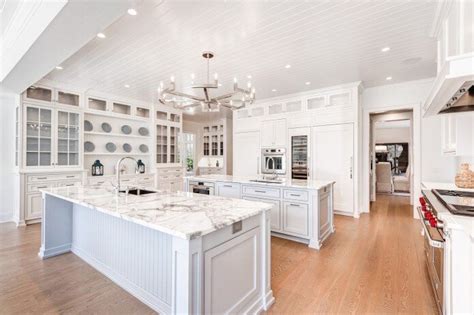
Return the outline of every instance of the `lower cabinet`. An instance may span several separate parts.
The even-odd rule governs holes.
[[[216,183],[216,195],[224,197],[232,198],[236,198],[237,199],[241,198],[241,185],[238,183],[217,182],[219,183]]]
[[[273,207],[271,210],[271,230],[277,232],[282,231],[282,226],[280,201],[278,200],[266,199],[250,197],[243,197],[242,199],[246,200],[262,202],[269,203],[273,205]]]
[[[283,226],[282,231],[299,236],[306,237],[309,235],[309,230],[308,226],[309,222],[309,209],[308,204],[297,203],[291,202],[283,202]]]
[[[26,204],[27,202],[25,217],[26,220],[30,220],[40,218],[42,214],[42,194],[40,193],[35,193],[33,194],[28,194],[26,200],[27,198]]]
[[[204,252],[204,314],[239,314],[245,312],[241,305],[247,305],[258,296],[262,286],[261,275],[262,271],[260,254],[261,250],[260,228],[257,227],[217,246]],[[238,270],[238,272],[228,272],[231,270]],[[235,301],[240,301],[236,304],[235,305]]]

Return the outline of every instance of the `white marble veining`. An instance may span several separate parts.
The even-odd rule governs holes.
[[[470,235],[470,237],[474,239],[474,217],[465,216],[452,214],[432,193],[429,197],[430,203],[436,208],[439,219],[443,221],[447,228],[459,229],[463,230]],[[446,183],[422,182],[422,188],[427,190],[438,189],[456,190],[469,191],[474,191],[473,189],[461,189],[456,187],[454,183]]]
[[[120,194],[116,195],[111,186],[70,186],[40,190],[44,193],[99,211],[172,235],[186,239],[190,239],[205,235],[236,222],[253,216],[270,209],[271,205],[264,203],[244,200],[202,195],[184,192],[172,193],[160,191],[156,193],[140,196]]]
[[[319,189],[328,185],[336,183],[335,181],[309,180],[283,179],[283,183],[267,183],[251,181],[258,178],[253,177],[247,177],[224,175],[199,175],[195,176],[190,176],[186,179],[193,180],[209,182],[232,182],[236,183],[256,185],[263,186],[282,187],[304,189]]]

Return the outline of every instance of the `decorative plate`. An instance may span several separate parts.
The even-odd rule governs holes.
[[[84,131],[89,132],[93,130],[93,126],[91,122],[87,120],[84,120]]]
[[[132,151],[132,146],[130,144],[126,143],[124,144],[123,145],[123,150],[128,153]]]
[[[112,153],[116,151],[116,145],[113,143],[110,142],[106,144],[106,149],[107,151]]]
[[[123,125],[121,128],[122,133],[123,133],[127,135],[131,133],[132,132],[132,128],[128,125]]]
[[[107,133],[110,133],[112,130],[112,128],[110,124],[105,122],[101,125],[103,131]]]
[[[144,144],[142,144],[139,146],[139,150],[143,153],[147,153],[149,150],[148,146]]]
[[[138,130],[139,134],[143,136],[147,136],[149,135],[149,131],[148,129],[144,127],[140,127]]]
[[[88,141],[87,141],[85,142],[84,143],[84,150],[87,152],[93,152],[95,150],[95,146],[92,142]]]

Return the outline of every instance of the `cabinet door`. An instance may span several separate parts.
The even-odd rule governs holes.
[[[261,143],[262,147],[270,147],[274,146],[275,141],[274,140],[274,122],[275,121],[271,120],[270,121],[266,121],[262,122],[261,135]]]
[[[78,166],[79,162],[80,146],[79,148],[80,132],[79,113],[70,112],[58,110],[57,127],[57,166]]]
[[[453,114],[447,114],[442,117],[442,150],[444,155],[456,155],[456,141],[457,143],[456,134],[456,116]]]
[[[164,164],[168,163],[168,126],[164,125],[157,124],[156,127],[156,163],[159,164]]]
[[[238,199],[241,198],[241,185],[237,183],[217,183],[217,195],[219,196]]]
[[[41,218],[42,214],[43,201],[41,193],[35,193],[31,194],[27,194],[27,210],[25,215],[25,219],[30,220],[34,219]]]
[[[285,202],[283,209],[283,231],[286,232],[303,237],[307,237],[309,233],[308,232],[309,214],[308,205],[299,203],[289,203]]]
[[[312,131],[311,143],[312,155],[312,171],[314,180],[333,180],[337,183],[334,186],[334,210],[349,214],[353,214],[354,208],[354,202],[353,161],[353,124],[341,124],[339,125],[314,127]]]
[[[26,120],[25,118],[26,126],[26,139],[25,143],[26,151],[25,166],[30,167],[48,167],[52,165],[52,140],[53,142],[52,133],[52,110],[28,105],[26,108]]]
[[[255,201],[267,203],[272,204],[273,206],[271,210],[271,230],[277,232],[282,231],[282,218],[280,202],[281,201],[269,199],[265,199],[249,197],[243,197],[242,199],[251,201]]]
[[[245,176],[256,177],[260,173],[259,169],[260,165],[260,151],[259,132],[246,132],[242,133],[236,133],[233,140],[234,144],[233,148],[233,174],[236,176]]]
[[[286,147],[287,131],[286,119],[281,119],[279,120],[275,120],[274,123],[274,129],[273,127],[274,133],[274,146],[281,147]]]
[[[58,90],[56,96],[57,103],[64,105],[76,106],[79,107],[80,105],[80,95],[77,93],[60,90]]]
[[[25,100],[29,100],[37,102],[48,103],[50,104],[53,100],[53,89],[45,87],[34,86],[30,86],[26,91],[24,95]]]

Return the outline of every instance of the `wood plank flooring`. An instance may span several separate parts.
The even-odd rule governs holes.
[[[419,223],[412,218],[407,197],[380,195],[377,202],[373,204],[370,215],[364,214],[359,220],[348,217],[335,216],[336,232],[319,252],[309,249],[305,245],[272,237],[272,286],[276,300],[268,314],[312,314],[316,313],[337,314],[357,313],[362,314],[389,314],[393,313],[416,314],[437,314],[436,308],[424,263],[423,250],[423,240],[419,232]],[[12,223],[0,224],[0,314],[50,313],[99,314],[148,314],[154,312],[73,254],[67,254],[43,261],[37,257],[40,241],[40,225],[17,229]]]

